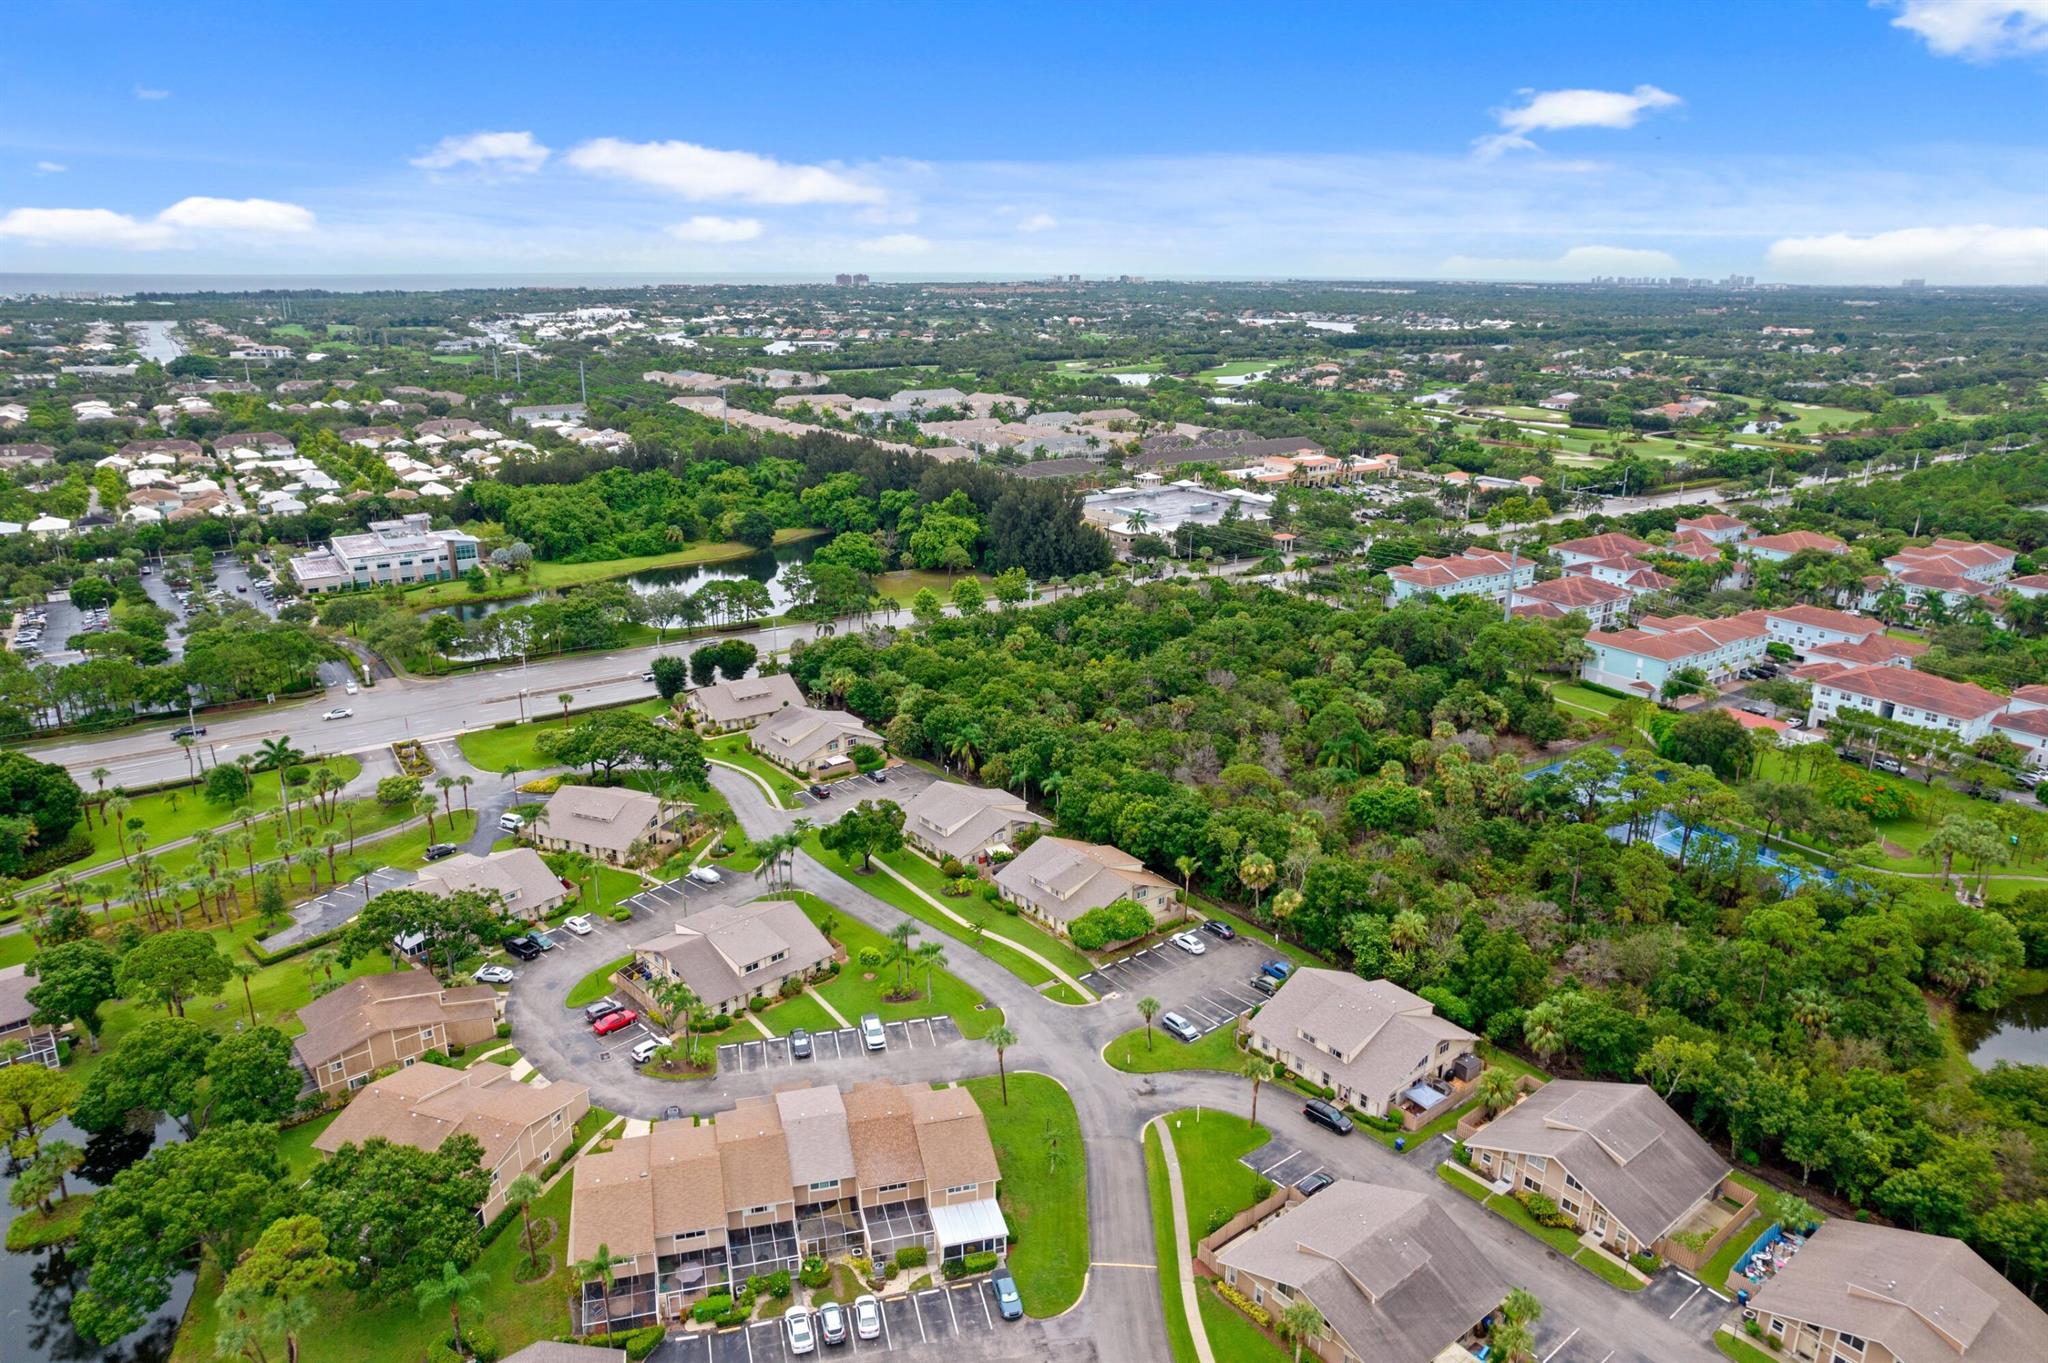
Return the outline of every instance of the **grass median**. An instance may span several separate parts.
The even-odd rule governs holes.
[[[1102,1053],[1105,1060],[1112,1068],[1128,1073],[1156,1073],[1186,1070],[1208,1070],[1235,1073],[1241,1068],[1245,1054],[1235,1040],[1235,1026],[1219,1028],[1188,1044],[1155,1027],[1149,1030],[1141,1026],[1118,1036],[1105,1046]]]
[[[1186,1254],[1173,1229],[1171,1188],[1158,1131],[1147,1125],[1143,1138],[1148,1190],[1155,1240],[1155,1256],[1168,1344],[1174,1363],[1197,1363],[1198,1358],[1185,1314],[1185,1304],[1178,1266]]]
[[[1022,1072],[1008,1076],[1008,1104],[1004,1104],[997,1078],[972,1079],[963,1085],[974,1095],[986,1118],[1002,1177],[1000,1201],[1016,1243],[1007,1258],[1026,1312],[1035,1317],[1058,1315],[1080,1299],[1090,1262],[1086,1153],[1075,1107],[1063,1086],[1048,1076]]]

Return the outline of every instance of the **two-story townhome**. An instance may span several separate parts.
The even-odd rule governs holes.
[[[1697,534],[1717,544],[1736,544],[1749,535],[1751,527],[1739,519],[1716,513],[1680,519],[1676,523],[1676,530],[1680,535]]]
[[[1740,542],[1739,551],[1746,557],[1769,562],[1783,562],[1803,552],[1816,552],[1836,557],[1847,552],[1847,545],[1835,537],[1816,532],[1800,530],[1774,535],[1750,536]]]
[[[1388,569],[1392,599],[1397,602],[1426,594],[1441,597],[1480,595],[1497,600],[1508,591],[1531,584],[1535,580],[1536,562],[1524,556],[1470,547],[1458,556],[1439,558],[1424,555],[1408,565],[1396,565]]]
[[[831,775],[853,770],[851,750],[862,745],[882,751],[886,741],[851,714],[799,705],[783,708],[761,719],[748,734],[752,751],[793,772],[814,776]]]
[[[1142,862],[1117,848],[1044,835],[997,871],[994,878],[1002,898],[1063,935],[1074,917],[1121,899],[1130,899],[1147,908],[1158,923],[1177,910],[1178,894],[1171,882],[1145,868]]]
[[[1568,575],[1515,589],[1508,601],[1515,614],[1556,619],[1576,612],[1584,614],[1594,629],[1614,628],[1626,623],[1635,595],[1625,587],[1590,576]]]
[[[565,785],[555,791],[527,831],[537,845],[548,850],[581,852],[617,866],[629,861],[637,847],[657,848],[677,840],[671,808],[655,796],[627,788]]]
[[[576,1124],[589,1109],[587,1086],[571,1081],[520,1083],[506,1067],[487,1063],[460,1070],[429,1064],[402,1068],[363,1087],[313,1141],[313,1149],[330,1156],[349,1144],[360,1145],[377,1138],[433,1151],[455,1135],[470,1135],[482,1148],[481,1166],[490,1176],[489,1191],[478,1213],[486,1225],[504,1210],[507,1188],[523,1173],[539,1174],[572,1145]]]
[[[1484,1178],[1552,1200],[1576,1225],[1622,1256],[1653,1250],[1719,1191],[1730,1166],[1646,1085],[1553,1079],[1474,1132],[1466,1140],[1472,1168]]]
[[[1962,1363],[2039,1363],[2048,1344],[2048,1314],[2008,1279],[1960,1240],[1837,1217],[1823,1226],[1755,1292],[1750,1304],[1762,1334],[1775,1352],[1801,1363],[1919,1363],[1923,1360],[1958,1360]]]
[[[1857,710],[1918,727],[1949,733],[1970,743],[1991,733],[1993,720],[2007,709],[2007,699],[1970,683],[1958,682],[1901,667],[1863,666],[1813,678],[1810,723],[1822,723],[1844,710]]]
[[[1652,544],[1625,533],[1609,532],[1556,543],[1550,546],[1550,551],[1567,570],[1586,563],[1646,554],[1654,551]]]
[[[685,702],[700,732],[716,734],[751,728],[781,710],[804,706],[804,698],[793,677],[780,673],[768,676],[749,677],[696,688],[686,693]]]
[[[1920,570],[1954,575],[1972,582],[1989,585],[2003,582],[2013,574],[2018,551],[1991,544],[1941,537],[1926,546],[1909,546],[1883,561],[1886,571],[1895,576],[1910,570]]]
[[[678,982],[688,987],[706,1009],[721,1013],[730,1012],[757,996],[774,998],[786,980],[804,980],[831,963],[837,952],[796,903],[784,900],[768,900],[710,908],[677,921],[670,932],[640,942],[633,948],[636,969],[625,983],[659,1007],[660,1000],[654,996],[663,983]]]
[[[449,1051],[495,1037],[499,1003],[498,993],[486,984],[444,988],[431,971],[414,969],[360,977],[299,1007],[298,1016],[306,1030],[293,1041],[295,1054],[319,1091],[332,1094],[360,1088],[379,1070],[413,1065],[429,1050]]]
[[[534,849],[522,847],[480,856],[465,851],[427,865],[411,889],[445,898],[463,890],[495,895],[510,914],[538,922],[567,900],[572,889],[550,869]]]
[[[1766,657],[1767,631],[1762,621],[1741,616],[1715,620],[1691,616],[1640,618],[1635,627],[1610,634],[1590,633],[1584,640],[1589,653],[1580,670],[1586,680],[1654,698],[1662,695],[1666,684],[1682,670],[1697,669],[1710,684],[1722,682]]]
[[[0,1052],[0,1067],[20,1061],[56,1069],[61,1061],[56,1029],[34,1022],[35,1009],[26,996],[38,981],[28,975],[24,963],[0,968],[0,1047],[12,1042],[21,1046],[20,1053],[12,1058]]]
[[[1335,1090],[1337,1101],[1375,1117],[1425,1114],[1441,1106],[1483,1069],[1475,1053],[1476,1035],[1437,1015],[1429,1002],[1384,979],[1366,980],[1343,970],[1297,969],[1275,996],[1244,1024],[1245,1045],[1313,1083]]]
[[[1049,826],[1049,821],[1029,810],[1021,796],[1005,790],[936,780],[914,795],[905,807],[904,834],[907,841],[937,861],[949,857],[972,862],[998,849],[1008,849],[1026,828]]]
[[[1677,580],[1659,570],[1653,563],[1632,554],[1626,554],[1604,559],[1581,559],[1563,568],[1566,576],[1584,576],[1625,589],[1633,597],[1655,592],[1669,591],[1678,585]]]
[[[1881,620],[1810,605],[1768,606],[1750,614],[1761,615],[1766,627],[1768,642],[1788,646],[1798,660],[1805,661],[1814,652],[1827,646],[1845,644],[1862,645],[1873,637],[1883,637],[1885,627]]]

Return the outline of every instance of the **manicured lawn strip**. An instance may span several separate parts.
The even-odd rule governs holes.
[[[1266,1128],[1234,1114],[1210,1109],[1183,1109],[1167,1116],[1180,1167],[1190,1232],[1197,1240],[1208,1233],[1212,1222],[1216,1225],[1257,1202],[1261,1184],[1270,1187],[1270,1181],[1239,1161],[1240,1157],[1264,1145],[1270,1137]]]
[[[978,912],[988,912],[987,929],[1035,952],[1077,979],[1094,969],[1094,961],[1066,941],[1023,917],[980,899],[978,886],[975,895],[956,899],[944,893],[945,878],[936,865],[908,848],[882,858],[889,866],[933,898],[947,904],[970,921],[976,921]],[[1043,976],[1042,968],[1027,961],[1025,967]],[[957,935],[965,935],[965,931],[947,921]]]
[[[309,1175],[322,1157],[311,1145],[332,1123],[340,1114],[338,1110],[281,1131],[279,1143],[280,1153],[295,1181]]]
[[[776,1004],[754,1016],[777,1036],[785,1036],[798,1027],[813,1033],[838,1030],[839,1025],[810,992]],[[740,1023],[729,1033],[716,1038],[721,1043],[729,1039],[749,1039],[759,1036],[750,1025]]]
[[[953,1016],[965,1037],[978,1039],[1004,1020],[1001,1009],[992,1006],[976,1012],[981,996],[942,967],[932,972],[933,997],[891,1003],[882,996],[896,986],[898,968],[890,966],[877,969],[872,980],[862,978],[865,973],[857,958],[865,946],[886,951],[891,945],[889,939],[864,923],[811,894],[795,890],[777,896],[795,901],[816,924],[828,912],[837,919],[832,936],[847,949],[849,960],[838,976],[817,990],[844,1016],[856,1024],[861,1014],[876,1013],[887,1021],[946,1014]],[[925,983],[921,969],[907,972],[910,988],[922,991]]]
[[[1488,1197],[1483,1204],[1488,1209],[1535,1238],[1542,1241],[1568,1258],[1575,1256],[1581,1247],[1577,1234],[1570,1229],[1545,1227],[1539,1225],[1522,1205],[1510,1196],[1495,1194]]]
[[[36,943],[25,930],[0,937],[0,968],[27,962],[37,951]]]
[[[1148,1125],[1143,1134],[1148,1189],[1155,1239],[1155,1257],[1168,1345],[1175,1363],[1197,1363],[1197,1356],[1186,1319],[1178,1266],[1184,1255],[1174,1233],[1170,1186],[1161,1143],[1157,1132]]]
[[[1436,1171],[1439,1178],[1449,1186],[1470,1199],[1484,1205],[1491,1195],[1487,1187],[1477,1182],[1475,1178],[1466,1176],[1453,1170],[1451,1166],[1439,1163]]]
[[[1523,1206],[1510,1196],[1490,1193],[1475,1178],[1453,1172],[1449,1166],[1438,1165],[1439,1177],[1489,1210],[1617,1288],[1629,1292],[1641,1291],[1646,1284],[1621,1266],[1580,1243],[1577,1233],[1570,1229],[1540,1226]]]
[[[574,877],[577,888],[563,904],[546,916],[549,922],[558,924],[567,917],[608,911],[648,888],[647,883],[633,873],[613,867],[600,865],[594,878],[588,884]]]
[[[1041,994],[1048,999],[1057,1003],[1075,1006],[1085,1005],[1087,1001],[1070,987],[1062,983],[1055,983],[1040,990]]]
[[[611,990],[610,977],[616,972],[632,962],[633,957],[630,953],[602,965],[584,976],[577,984],[570,989],[564,999],[564,1007],[569,1008],[579,1008],[605,997]]]
[[[474,832],[477,813],[456,808],[452,820],[446,816],[438,816],[434,833],[431,838],[425,825],[378,841],[367,855],[379,865],[402,869],[419,870],[426,866],[425,851],[432,842],[454,842],[463,845]]]
[[[800,785],[792,776],[754,753],[747,732],[739,732],[709,740],[703,744],[705,757],[742,769],[766,781],[783,807],[791,807]]]
[[[1715,1253],[1702,1268],[1699,1279],[1715,1290],[1722,1290],[1737,1261],[1764,1231],[1769,1224],[1761,1213],[1755,1213],[1746,1218],[1738,1229]]]
[[[8,1226],[5,1244],[9,1252],[29,1252],[48,1246],[66,1242],[75,1238],[79,1225],[92,1201],[92,1193],[85,1191],[73,1191],[66,1199],[56,1204],[46,1216],[39,1208],[32,1207],[19,1213]]]
[[[1002,1176],[1000,1202],[1016,1242],[1007,1259],[1027,1313],[1038,1318],[1060,1314],[1080,1299],[1090,1261],[1088,1225],[1086,1154],[1076,1112],[1063,1086],[1048,1076],[1026,1073],[1009,1076],[1007,1106],[1002,1100],[999,1081],[988,1077],[965,1082],[985,1115]]]
[[[153,848],[217,827],[232,833],[239,827],[229,818],[234,807],[207,803],[198,785],[187,785],[131,798],[125,819],[143,819],[143,831]],[[94,852],[70,866],[73,871],[120,858],[122,851],[114,829],[93,811],[89,829],[83,817],[78,827],[90,834]],[[248,806],[262,815],[278,807],[278,784],[275,772],[254,772]],[[361,763],[353,757],[334,756],[312,766],[325,766],[346,783],[361,772]],[[88,777],[80,783],[89,799],[96,796],[99,787]],[[54,871],[24,882],[22,888],[44,884],[58,872]],[[107,788],[110,794],[116,787],[111,783]]]
[[[1113,1039],[1103,1050],[1104,1059],[1111,1067],[1126,1073],[1155,1073],[1182,1070],[1210,1070],[1236,1073],[1243,1062],[1244,1053],[1235,1041],[1235,1027],[1217,1028],[1190,1045],[1160,1030],[1155,1023],[1148,1040],[1146,1027],[1140,1026]]]
[[[1630,1292],[1642,1291],[1648,1283],[1633,1274],[1606,1255],[1590,1247],[1582,1247],[1573,1257],[1574,1262],[1588,1269],[1618,1289]]]
[[[757,551],[739,542],[704,542],[667,553],[581,563],[534,562],[524,574],[495,576],[486,592],[474,593],[459,579],[424,585],[407,591],[404,605],[416,611],[440,605],[488,601],[548,589],[556,589],[596,582],[649,570],[747,557]],[[817,535],[818,531],[800,528],[779,530],[775,536],[778,545]]]
[[[1737,1363],[1780,1363],[1778,1357],[1734,1334],[1724,1331],[1717,1331],[1714,1337],[1715,1346],[1723,1355]]]
[[[486,1277],[475,1311],[464,1311],[464,1320],[485,1324],[504,1353],[559,1335],[566,1326],[566,1300],[575,1280],[564,1264],[574,1168],[531,1209],[535,1223],[552,1218],[558,1226],[556,1238],[541,1252],[552,1259],[554,1272],[542,1282],[522,1285],[513,1277],[525,1252],[516,1222],[487,1247],[474,1266]],[[361,1298],[345,1289],[326,1289],[310,1296],[319,1321],[348,1323],[345,1329],[320,1330],[318,1357],[325,1363],[417,1363],[432,1342],[445,1334],[449,1324],[445,1308],[421,1312],[409,1295]],[[210,1267],[200,1275],[172,1358],[178,1363],[211,1363],[215,1358],[216,1303],[221,1282]]]
[[[1618,698],[1602,694],[1581,686],[1569,683],[1558,683],[1551,686],[1550,693],[1554,701],[1571,709],[1590,712],[1603,717],[1611,712],[1620,702]]]
[[[1207,1280],[1197,1278],[1198,1305],[1215,1356],[1219,1361],[1228,1360],[1232,1363],[1292,1363],[1292,1355],[1214,1291]]]
[[[552,693],[532,692],[527,698],[529,715],[537,716],[525,723],[463,732],[456,741],[466,760],[481,770],[501,773],[515,769],[536,775],[555,764],[541,755],[535,745],[542,733],[576,723],[585,716],[572,716],[564,721]],[[668,705],[657,697],[620,708],[630,712],[651,716],[666,712]],[[552,718],[540,718],[552,713]]]

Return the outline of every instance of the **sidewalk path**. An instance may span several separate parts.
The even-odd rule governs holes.
[[[1097,1001],[1095,994],[1057,965],[1036,951],[993,931],[983,931],[984,940],[997,943],[1035,962],[1050,972],[1062,983],[1073,990],[1085,1001]],[[879,858],[873,864],[932,908],[963,928],[972,930],[973,923],[926,892]]]
[[[1175,1241],[1175,1270],[1179,1277],[1183,1310],[1197,1355],[1202,1363],[1216,1363],[1201,1314],[1192,1267],[1193,1242],[1186,1217],[1184,1191],[1175,1148],[1167,1120],[1159,1116],[1147,1124],[1158,1131],[1167,1172]]]

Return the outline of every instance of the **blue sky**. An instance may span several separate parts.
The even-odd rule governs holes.
[[[1032,274],[1581,278],[1594,274],[1744,274],[1806,282],[2048,283],[2048,0],[1904,0],[1697,4],[980,4],[536,5],[507,0],[485,6],[37,4],[10,15],[11,63],[0,135],[0,271],[518,272]]]

